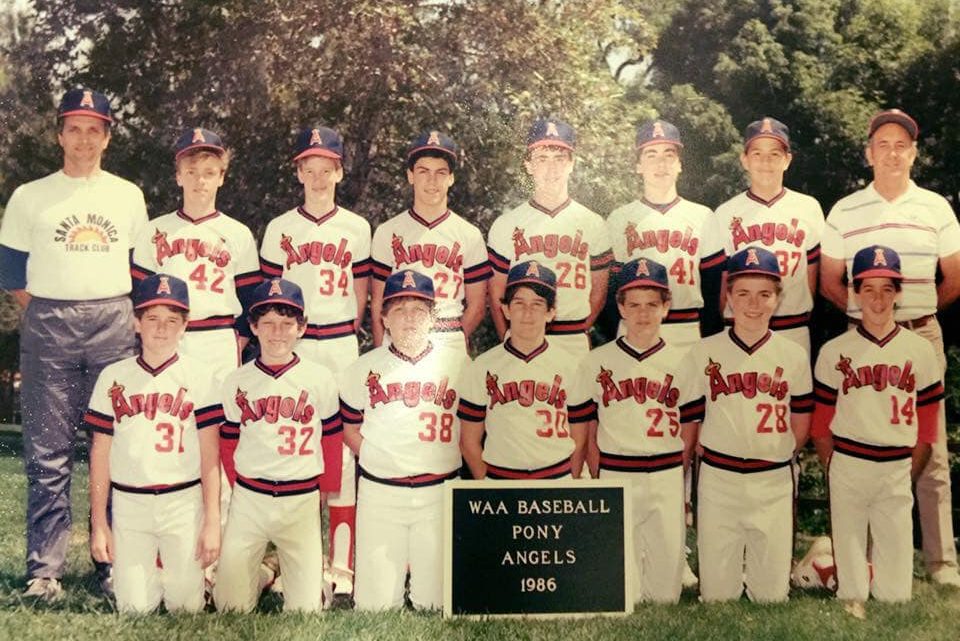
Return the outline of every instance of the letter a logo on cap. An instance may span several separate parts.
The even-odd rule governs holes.
[[[275,278],[271,282],[270,288],[268,292],[268,296],[282,296],[283,294],[280,279]]]
[[[91,91],[85,89],[79,106],[94,109],[94,103]]]
[[[531,262],[528,267],[526,274],[526,276],[531,276],[536,278],[540,278],[539,265],[535,262]]]
[[[413,275],[413,271],[406,271],[404,277],[402,288],[416,288],[416,284]]]
[[[193,134],[192,143],[202,143],[206,142],[201,128],[195,128]]]
[[[761,133],[772,133],[773,129],[771,119],[767,117],[763,119],[761,129]]]
[[[441,146],[441,144],[438,131],[431,131],[427,143],[428,145],[432,145]]]
[[[883,248],[877,247],[874,250],[874,257],[873,266],[887,266],[887,262]]]
[[[556,124],[553,122],[548,122],[547,124],[545,136],[550,137],[555,137],[559,138],[560,136]]]
[[[156,294],[159,295],[163,294],[170,295],[171,291],[169,281],[169,277],[165,276],[160,276]]]
[[[640,259],[638,263],[637,270],[637,275],[649,276],[649,270],[647,265],[647,261],[644,259]]]
[[[665,135],[661,121],[656,121],[653,125],[653,129],[652,136],[655,138],[661,138],[665,137]]]
[[[755,265],[759,266],[760,262],[756,253],[756,249],[751,248],[747,250],[747,254],[745,262],[745,266]]]
[[[309,143],[311,146],[316,145],[322,145],[322,139],[318,129],[313,129],[312,131],[311,138]]]

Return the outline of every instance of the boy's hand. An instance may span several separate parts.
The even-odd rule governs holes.
[[[220,541],[221,537],[220,526],[218,522],[209,522],[205,521],[201,530],[197,543],[195,555],[195,559],[199,560],[203,568],[208,567],[218,559],[220,551]]]
[[[91,556],[97,561],[103,563],[113,563],[114,558],[114,548],[112,532],[109,526],[100,526],[94,525],[91,530],[90,539],[90,544]]]

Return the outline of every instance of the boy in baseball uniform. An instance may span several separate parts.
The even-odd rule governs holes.
[[[223,466],[235,468],[236,482],[229,510],[213,596],[218,610],[248,612],[255,606],[259,590],[258,571],[267,543],[274,542],[283,578],[284,610],[319,611],[322,604],[324,554],[322,542],[319,490],[338,491],[342,455],[342,432],[336,384],[332,374],[323,366],[300,358],[293,350],[307,328],[302,290],[295,283],[274,277],[255,288],[248,315],[251,330],[260,342],[260,356],[229,375],[222,386],[224,417],[220,438],[238,443]]]
[[[355,599],[357,609],[379,610],[403,606],[405,581],[409,572],[409,599],[415,608],[438,608],[442,605],[443,571],[442,527],[443,483],[460,475],[459,429],[455,419],[458,393],[455,387],[465,355],[459,350],[438,350],[433,343],[435,281],[426,275],[406,268],[389,275],[383,285],[382,322],[391,342],[365,354],[342,374],[341,404],[346,442],[359,458]]]
[[[534,260],[555,274],[556,308],[545,333],[553,346],[570,352],[574,360],[581,360],[591,348],[587,334],[606,302],[608,272],[612,258],[606,224],[600,216],[570,198],[569,181],[574,167],[575,131],[569,124],[555,119],[537,119],[528,132],[524,166],[535,187],[530,200],[499,216],[490,228],[487,244],[493,273],[489,287],[489,305],[492,319],[502,340],[509,325],[502,306],[509,270],[517,263]]]
[[[568,396],[576,374],[577,360],[566,350],[556,348],[546,336],[546,325],[556,317],[557,280],[554,272],[536,260],[516,263],[509,271],[506,290],[500,303],[501,312],[509,324],[510,334],[504,342],[488,350],[467,366],[461,381],[459,415],[461,423],[461,453],[474,479],[545,479],[579,477],[583,466],[587,428],[585,422],[573,420],[590,414],[590,404],[586,400],[579,406],[568,406]]]
[[[684,350],[668,344],[660,335],[661,322],[669,315],[671,295],[667,268],[651,259],[641,258],[627,262],[618,273],[616,298],[620,314],[626,326],[626,335],[591,351],[579,367],[577,384],[571,395],[571,405],[587,404],[590,413],[571,418],[571,424],[585,422],[588,428],[587,459],[592,477],[629,479],[632,487],[636,594],[644,601],[675,603],[679,600],[685,547],[684,468],[692,452],[697,426],[685,419],[696,404],[689,405],[691,381],[679,378]]]
[[[459,148],[450,137],[435,129],[423,133],[412,142],[407,154],[407,178],[413,190],[413,206],[382,224],[375,230],[371,247],[372,269],[371,317],[374,346],[379,346],[383,343],[382,302],[386,277],[397,271],[411,269],[432,277],[435,293],[435,321],[433,343],[437,348],[451,346],[465,354],[469,337],[482,320],[485,312],[487,283],[490,273],[485,243],[479,229],[448,208],[448,190],[452,187],[459,158]]]
[[[365,311],[369,284],[371,232],[369,222],[335,203],[335,187],[343,178],[343,140],[334,129],[320,126],[302,130],[296,140],[293,159],[298,178],[304,189],[303,204],[275,218],[267,225],[260,251],[260,265],[264,278],[282,277],[301,286],[309,321],[297,348],[298,354],[325,366],[333,373],[341,371],[359,357],[357,334]],[[350,448],[343,448],[341,491],[328,495],[330,555],[328,577],[335,595],[343,595],[347,601],[353,590],[353,536],[355,520],[355,458]]]
[[[881,601],[905,601],[911,598],[913,567],[912,484],[928,461],[937,433],[937,419],[944,392],[940,368],[930,342],[895,323],[894,308],[900,297],[902,279],[899,254],[886,246],[872,245],[855,252],[852,268],[853,294],[863,315],[860,324],[822,346],[815,368],[816,406],[811,434],[824,467],[828,467],[833,552],[837,570],[837,597],[859,612],[870,595]],[[868,567],[868,536],[872,541],[870,552],[873,568],[872,584]]]
[[[218,427],[224,418],[212,372],[205,363],[178,354],[178,346],[188,323],[189,301],[187,284],[172,275],[154,274],[139,283],[133,295],[135,327],[141,338],[141,354],[107,366],[98,378],[85,419],[94,436],[90,454],[91,554],[99,562],[113,562],[114,592],[120,612],[151,612],[163,603],[168,610],[200,611],[204,605],[204,568],[217,560],[220,544]],[[112,524],[108,517],[108,494],[112,492]]]
[[[693,397],[701,399],[702,415],[691,413],[690,420],[699,420],[698,539],[701,599],[706,602],[737,600],[745,589],[750,600],[765,602],[787,600],[792,557],[794,481],[791,466],[795,451],[806,442],[813,403],[809,359],[801,346],[770,330],[769,324],[781,297],[781,278],[777,256],[762,247],[748,247],[732,255],[728,262],[727,296],[734,313],[733,328],[703,340],[686,358],[686,369],[681,379],[694,385]]]

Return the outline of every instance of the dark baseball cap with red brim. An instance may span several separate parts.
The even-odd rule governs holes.
[[[880,245],[873,245],[860,249],[854,256],[852,270],[852,278],[856,281],[868,278],[889,278],[895,280],[902,280],[900,257],[894,249]]]

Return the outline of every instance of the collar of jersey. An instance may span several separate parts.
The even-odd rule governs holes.
[[[300,362],[299,358],[294,352],[292,359],[287,363],[277,368],[272,367],[265,364],[261,361],[259,357],[255,360],[256,367],[266,374],[276,379],[280,377]]]
[[[876,337],[867,330],[861,325],[856,326],[858,333],[866,339],[881,347],[883,347],[891,341],[900,331],[900,326],[895,324],[893,329],[885,336],[881,338]]]
[[[520,359],[528,363],[538,356],[546,351],[548,347],[548,342],[544,339],[543,343],[528,354],[524,354],[512,345],[512,341],[508,338],[504,343],[504,347],[507,352]]]
[[[623,351],[637,360],[641,361],[651,356],[664,348],[667,345],[661,337],[658,342],[641,353],[635,349],[627,342],[625,337],[622,336],[617,339],[616,343]]]
[[[179,359],[178,353],[174,353],[172,356],[156,368],[151,367],[143,358],[141,354],[137,356],[136,362],[143,370],[155,377],[160,374]]]
[[[408,211],[411,218],[428,229],[432,229],[439,225],[449,217],[452,212],[448,209],[440,216],[435,220],[431,222],[421,216],[411,207]]]
[[[333,209],[317,218],[312,215],[302,206],[297,206],[297,212],[311,222],[317,225],[321,224],[333,217],[338,211],[338,206],[334,205]]]
[[[870,182],[867,188],[879,202],[893,204],[902,202],[914,193],[918,188],[915,182],[911,178],[908,183],[907,190],[893,201],[887,201],[876,189],[874,181]]]
[[[211,213],[196,219],[192,218],[185,213],[181,207],[176,211],[178,217],[190,223],[195,224],[199,224],[211,219],[218,217],[220,213],[217,209]]]
[[[785,196],[787,192],[786,188],[782,188],[781,192],[768,201],[758,196],[748,189],[746,193],[747,198],[763,205],[767,207],[771,207]]]
[[[573,202],[571,198],[568,197],[566,201],[557,207],[551,210],[544,207],[531,198],[528,202],[530,206],[539,211],[546,214],[551,217],[555,217],[559,213],[566,208]]]
[[[643,205],[660,213],[665,214],[682,200],[678,195],[673,201],[664,204],[651,202],[642,196],[640,200]]]
[[[433,351],[432,343],[428,342],[427,347],[419,354],[413,357],[408,356],[397,350],[393,343],[390,344],[388,348],[393,355],[400,359],[413,364],[416,364],[422,360]]]
[[[765,343],[769,341],[772,335],[772,331],[768,329],[766,334],[755,343],[749,346],[738,337],[735,333],[733,327],[728,330],[728,334],[731,340],[739,347],[748,354],[752,354],[762,347]]]

